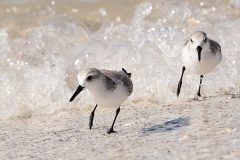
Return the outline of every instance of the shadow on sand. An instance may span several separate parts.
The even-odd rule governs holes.
[[[180,117],[176,119],[175,119],[159,124],[154,125],[146,128],[143,128],[143,133],[151,133],[166,132],[175,130],[181,127],[187,126],[190,125],[190,118],[188,117]]]

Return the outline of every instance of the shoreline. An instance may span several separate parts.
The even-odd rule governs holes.
[[[103,113],[96,111],[94,122],[92,130],[88,130],[88,125],[89,115],[80,111],[72,112],[66,112],[50,116],[40,116],[20,121],[12,121],[1,123],[0,146],[0,156],[2,160],[7,159],[221,159],[237,159],[240,155],[240,98],[228,99],[227,96],[210,97],[203,101],[196,101],[168,104],[148,106],[124,106],[120,113],[115,126],[116,133],[109,135],[104,135],[110,125],[115,113]]]

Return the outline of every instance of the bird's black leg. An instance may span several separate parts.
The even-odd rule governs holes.
[[[116,114],[113,122],[111,127],[107,132],[108,134],[116,132],[113,130],[113,129],[116,119],[120,111],[120,105],[116,111]]]
[[[200,81],[199,88],[197,94],[197,96],[201,97],[201,93],[200,92],[201,88],[202,80],[204,77],[202,74],[200,77]]]
[[[182,68],[182,72],[181,77],[178,83],[177,92],[177,98],[179,96],[181,89],[182,84],[182,80],[184,73],[186,69],[184,65]]]
[[[93,123],[94,116],[96,108],[97,108],[97,103],[90,115],[89,122],[89,129],[91,130]]]

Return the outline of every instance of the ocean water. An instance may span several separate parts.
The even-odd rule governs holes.
[[[134,92],[125,104],[132,105],[139,103],[167,103],[176,101],[176,90],[178,81],[180,77],[182,64],[181,59],[181,48],[191,33],[197,30],[204,30],[209,37],[219,42],[222,48],[223,59],[221,64],[211,73],[206,75],[203,81],[202,94],[206,96],[216,96],[222,94],[240,93],[240,0],[234,0],[230,1],[226,0],[209,1],[177,0],[166,1],[162,0],[118,0],[114,1],[108,0],[69,0],[49,1],[21,0],[17,1],[11,0],[1,0],[0,5],[0,91],[0,119],[4,120],[14,117],[28,117],[39,114],[52,114],[75,108],[87,108],[93,104],[86,93],[82,93],[72,104],[68,102],[78,84],[77,77],[78,72],[83,68],[92,67],[107,69],[119,70],[123,67],[132,73],[132,78],[134,85]],[[179,99],[184,101],[189,99],[196,93],[199,81],[199,76],[187,72],[184,78],[181,95]]]

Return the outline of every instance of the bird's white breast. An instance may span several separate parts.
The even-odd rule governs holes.
[[[214,69],[219,62],[220,64],[221,59],[221,55],[220,51],[215,54],[211,53],[211,51],[208,46],[203,47],[201,55],[201,61],[199,62],[198,58],[198,54],[196,49],[188,46],[184,46],[182,52],[182,59],[183,63],[187,70],[191,70],[195,73],[201,75],[208,73]]]
[[[107,89],[103,83],[98,83],[88,87],[87,90],[92,98],[94,99],[95,103],[101,106],[105,107],[116,108],[120,106],[121,104],[128,96],[127,88],[121,83],[118,84],[114,90],[111,90]]]

